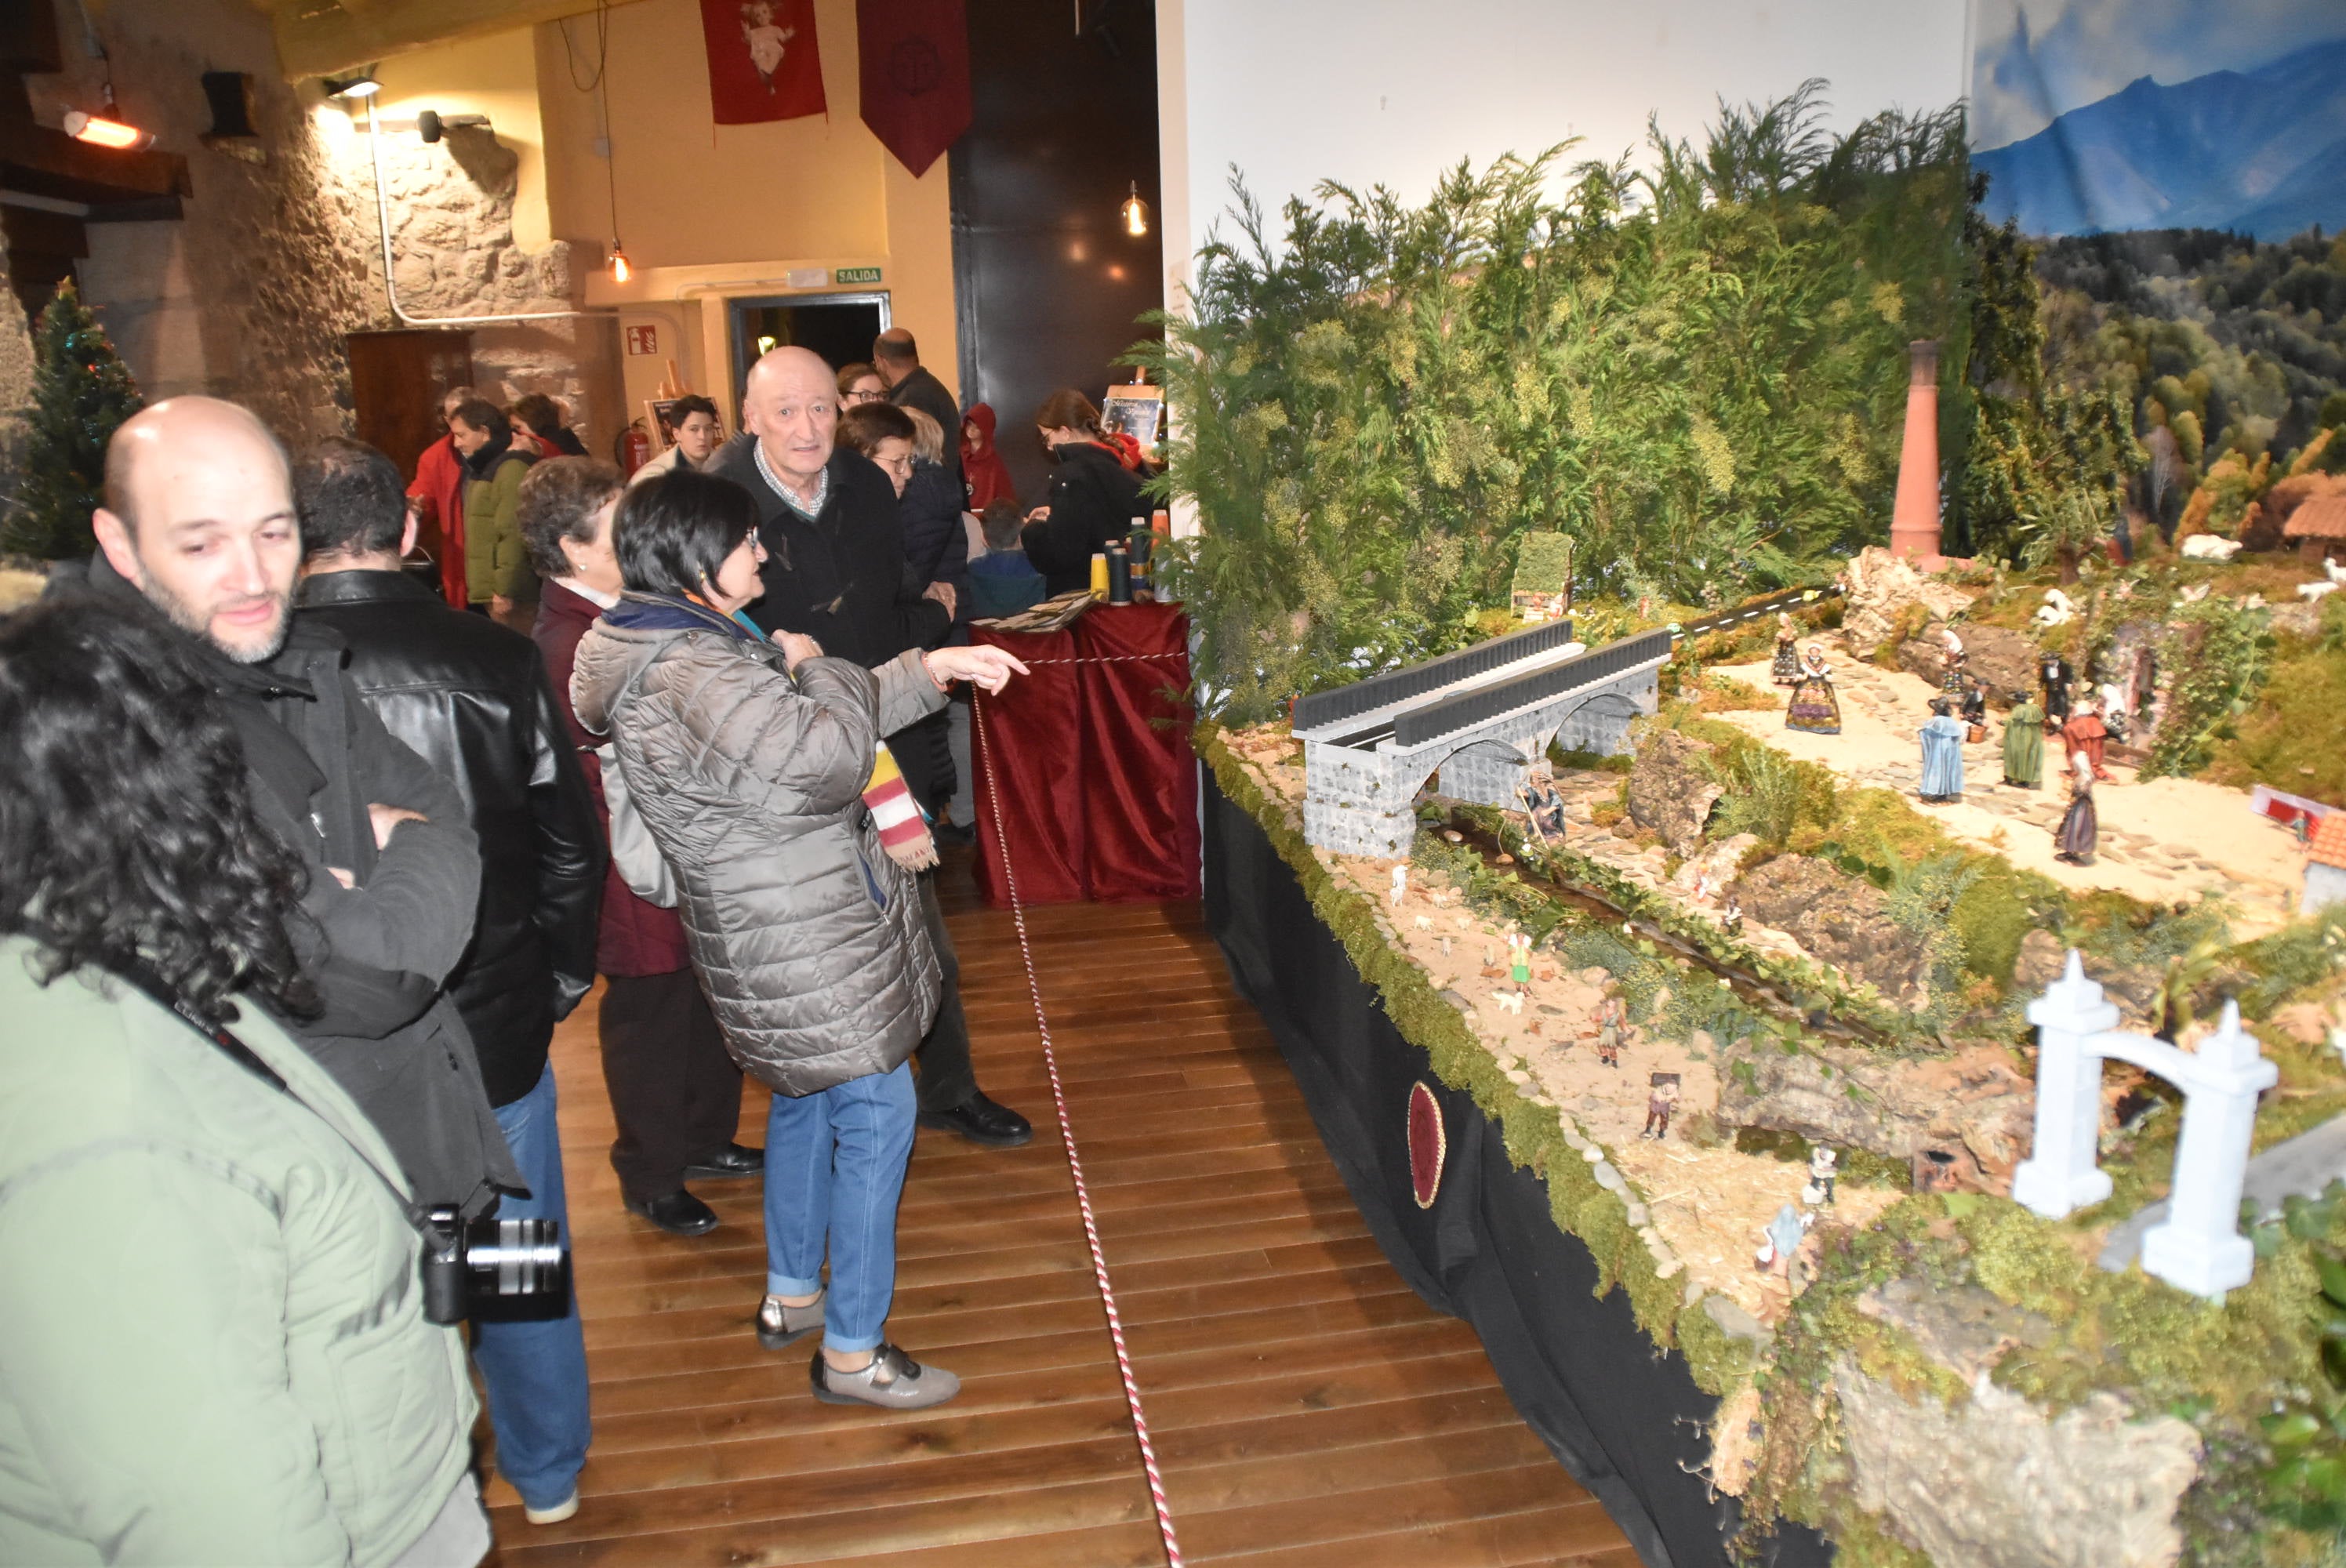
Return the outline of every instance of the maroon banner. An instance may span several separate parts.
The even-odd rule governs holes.
[[[966,22],[962,0],[857,0],[862,118],[891,152],[917,178],[968,128],[973,117]]]
[[[1096,607],[1067,631],[1039,636],[972,628],[973,642],[1000,646],[1028,663],[1031,670],[998,697],[975,696],[982,709],[974,727],[979,890],[996,907],[1009,902],[1005,860],[1015,871],[1022,902],[1178,901],[1198,897],[1199,859],[1196,765],[1189,737],[1195,716],[1178,695],[1188,685],[1188,621],[1177,605]],[[999,793],[999,829],[992,791]]]
[[[700,0],[714,121],[722,125],[760,123],[826,113],[812,0]]]

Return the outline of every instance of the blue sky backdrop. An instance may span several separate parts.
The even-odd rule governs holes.
[[[2055,116],[2108,97],[2143,76],[2168,86],[2216,71],[2249,71],[2310,44],[2346,36],[2346,0],[1973,0],[1972,143],[1980,149],[2000,148],[2041,131]]]

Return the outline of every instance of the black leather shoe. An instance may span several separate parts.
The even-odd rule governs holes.
[[[625,1206],[628,1211],[643,1217],[663,1231],[683,1237],[697,1237],[715,1229],[719,1222],[717,1214],[689,1191],[680,1187],[674,1192],[641,1204],[627,1199]]]
[[[740,1178],[761,1176],[765,1166],[765,1154],[762,1148],[751,1148],[734,1143],[729,1143],[714,1154],[688,1166],[684,1173],[688,1178],[718,1180]]]
[[[958,1106],[944,1111],[921,1113],[917,1122],[923,1126],[952,1132],[975,1144],[994,1147],[1015,1147],[1025,1145],[1033,1138],[1033,1129],[1027,1119],[1014,1111],[996,1103],[980,1091]]]

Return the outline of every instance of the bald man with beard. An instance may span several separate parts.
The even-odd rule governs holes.
[[[811,635],[829,655],[876,668],[911,648],[935,647],[951,629],[953,588],[933,583],[917,597],[903,590],[904,556],[895,487],[882,469],[834,440],[841,412],[835,377],[825,361],[804,348],[784,346],[764,355],[749,372],[742,408],[745,436],[722,451],[709,471],[742,485],[756,502],[767,559],[761,569],[765,596],[744,611],[760,628]],[[1017,1146],[1033,1137],[1027,1118],[989,1098],[976,1085],[957,982],[957,962],[933,891],[933,872],[920,877],[925,922],[945,977],[937,1021],[917,1052],[922,1123],[990,1146]],[[925,759],[926,748],[906,747],[896,756],[917,799],[935,798],[913,774]]]
[[[441,985],[470,942],[481,873],[476,842],[456,789],[385,728],[342,673],[346,647],[326,628],[296,625],[290,609],[302,552],[286,455],[272,435],[250,412],[218,400],[191,396],[153,404],[120,426],[108,445],[105,504],[93,518],[99,552],[87,565],[87,590],[157,612],[189,635],[240,733],[260,818],[310,870],[301,920],[287,922],[325,1004],[319,1018],[280,1020],[372,1118],[403,1166],[418,1201],[485,1213],[503,1189],[525,1188],[490,1108],[470,1037]],[[63,574],[53,592],[78,591]]]

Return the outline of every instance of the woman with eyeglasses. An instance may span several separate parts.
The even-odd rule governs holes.
[[[627,493],[614,535],[625,592],[580,642],[571,684],[578,718],[593,733],[610,733],[631,798],[673,871],[688,945],[731,1054],[772,1090],[766,1161],[767,1285],[756,1321],[761,1345],[780,1349],[821,1328],[825,1337],[809,1369],[817,1399],[904,1410],[942,1403],[959,1391],[954,1374],[916,1362],[883,1337],[894,1276],[894,1218],[917,1115],[909,1060],[937,1011],[942,980],[913,872],[887,851],[883,837],[918,820],[891,765],[875,773],[880,738],[942,708],[958,677],[996,692],[1025,667],[995,647],[909,650],[875,669],[827,657],[811,637],[777,631],[770,643],[740,612],[762,593],[755,502],[729,480],[678,471]]]

